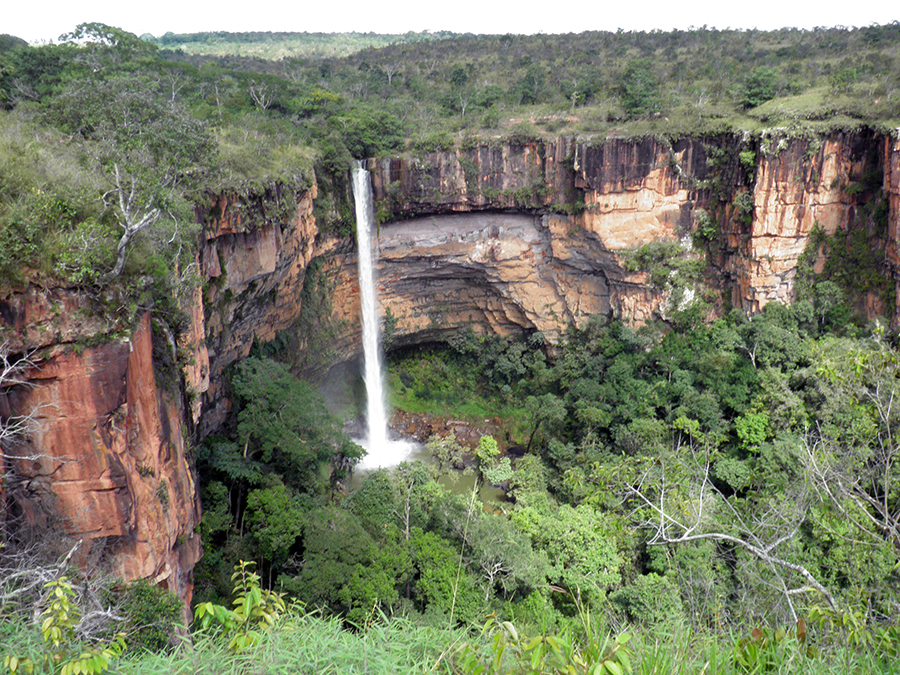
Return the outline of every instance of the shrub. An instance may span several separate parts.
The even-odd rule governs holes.
[[[774,69],[770,67],[761,66],[754,69],[747,78],[744,85],[743,95],[741,103],[744,108],[750,108],[758,106],[767,101],[775,98],[778,86],[777,75]]]
[[[651,572],[650,574],[639,576],[632,583],[610,595],[610,602],[625,614],[626,618],[633,623],[641,623],[649,626],[660,625],[681,617],[681,603],[676,586],[667,578]]]
[[[126,631],[129,635],[129,643],[133,648],[154,651],[160,651],[168,647],[172,642],[183,607],[182,603],[176,594],[157,585],[146,579],[140,579],[127,585],[122,594],[122,610],[126,617]]]

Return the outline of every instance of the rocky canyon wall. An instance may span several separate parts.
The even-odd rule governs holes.
[[[11,416],[32,415],[24,442],[5,443],[0,471],[0,519],[20,535],[33,530],[61,556],[74,546],[78,564],[126,579],[149,578],[191,600],[192,571],[202,552],[197,527],[201,512],[193,465],[192,444],[223,424],[230,405],[223,392],[223,370],[231,363],[247,355],[253,344],[269,342],[296,319],[306,268],[314,252],[313,190],[285,196],[291,216],[283,220],[247,213],[260,204],[220,195],[212,206],[197,213],[205,228],[196,262],[204,283],[181,301],[188,323],[177,341],[166,322],[145,313],[133,317],[114,309],[121,304],[114,290],[27,287],[0,290],[0,345],[12,359],[28,356],[32,364],[24,373],[27,384],[0,388],[0,415],[5,420]]]
[[[705,315],[712,318],[736,307],[747,313],[758,313],[769,301],[794,302],[798,267],[815,228],[824,235],[862,230],[886,285],[894,285],[897,196],[896,142],[867,130],[819,137],[766,134],[759,137],[726,136],[669,142],[660,139],[584,141],[570,139],[479,147],[418,157],[369,160],[380,221],[380,291],[383,305],[397,321],[396,334],[401,343],[435,339],[466,325],[502,333],[538,330],[554,341],[570,324],[578,324],[594,313],[608,313],[633,324],[668,316],[702,298]],[[353,259],[336,268],[335,306],[348,318],[356,314]],[[882,291],[872,289],[853,299],[865,313],[894,316]],[[890,200],[887,229],[873,214],[881,199]],[[677,275],[675,262],[664,257],[694,262],[694,276]],[[825,251],[820,248],[813,265],[821,272]]]
[[[73,550],[75,563],[126,579],[148,578],[190,599],[193,567],[200,555],[200,538],[195,532],[200,512],[180,387],[161,387],[154,366],[154,346],[149,313],[139,316],[133,328],[117,330],[115,337],[99,332],[109,327],[85,295],[61,289],[45,291],[30,287],[26,293],[9,295],[2,303],[3,318],[19,330],[4,343],[13,353],[30,354],[31,365],[23,374],[30,384],[0,391],[0,413],[32,416],[25,442],[3,445],[2,487],[3,523],[34,532],[31,544],[51,555]]]
[[[668,316],[700,299],[709,318],[735,307],[752,314],[773,301],[791,302],[796,298],[797,268],[815,233],[862,232],[878,274],[895,283],[900,202],[900,142],[870,131],[793,138],[776,134],[748,137],[733,135],[670,142],[658,139],[559,140],[498,143],[417,157],[368,160],[380,217],[378,283],[384,309],[393,317],[397,345],[438,340],[463,327],[500,333],[540,331],[551,341],[597,312],[637,323]],[[359,293],[354,242],[320,233],[314,216],[315,188],[301,193],[278,193],[259,201],[222,194],[197,217],[205,225],[197,262],[203,284],[184,302],[190,321],[178,342],[148,314],[126,317],[113,311],[116,301],[67,288],[0,289],[1,340],[13,354],[34,354],[29,386],[0,390],[0,415],[36,411],[34,427],[25,445],[2,448],[7,457],[2,485],[7,517],[63,528],[85,562],[101,561],[126,579],[149,576],[188,597],[192,568],[201,551],[194,531],[200,515],[189,446],[221,427],[231,408],[222,373],[254,347],[290,333],[298,350],[314,351],[324,364],[355,358],[359,351]],[[884,292],[863,289],[857,301],[862,310],[897,317]],[[322,303],[315,321],[298,322],[314,285]],[[827,250],[813,249],[811,265],[822,270]],[[328,334],[312,335],[327,323]]]

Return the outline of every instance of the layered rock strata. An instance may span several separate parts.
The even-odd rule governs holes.
[[[30,414],[33,420],[24,442],[4,446],[4,520],[9,524],[58,532],[61,536],[42,541],[58,554],[74,548],[75,561],[125,579],[150,578],[189,600],[191,592],[193,567],[200,555],[200,540],[194,529],[199,524],[200,508],[183,422],[185,417],[180,388],[160,389],[154,369],[150,316],[144,313],[131,335],[93,345],[44,345],[30,357],[34,365],[24,374],[31,384],[4,391],[0,405],[4,413]],[[36,300],[32,293],[28,303],[15,297],[5,304],[6,310],[26,326],[25,335],[35,326],[28,321]]]
[[[808,138],[726,136],[669,142],[658,139],[508,143],[418,157],[369,161],[380,216],[378,282],[383,306],[395,319],[398,345],[441,339],[462,326],[499,333],[542,331],[551,341],[597,312],[637,323],[668,314],[691,293],[676,297],[671,279],[636,263],[636,253],[665,243],[667,254],[697,262],[703,273],[686,281],[695,297],[704,296],[711,316],[735,306],[751,314],[773,301],[794,300],[798,265],[816,226],[825,233],[863,230],[882,276],[895,277],[900,206],[900,142],[866,131]],[[76,542],[83,562],[102,561],[123,578],[150,577],[188,597],[191,569],[200,552],[195,530],[199,509],[186,437],[197,442],[223,425],[231,408],[222,383],[224,370],[258,344],[296,328],[305,288],[313,276],[325,282],[331,312],[327,344],[306,333],[296,340],[301,349],[318,349],[326,362],[351,359],[359,352],[359,300],[354,241],[320,235],[313,212],[316,188],[297,194],[268,195],[281,214],[259,212],[261,203],[224,195],[198,216],[205,229],[197,261],[204,284],[188,300],[189,327],[177,342],[183,376],[173,376],[158,357],[175,351],[175,339],[147,315],[126,318],[102,309],[119,303],[69,288],[0,289],[1,339],[12,353],[33,353],[38,365],[28,373],[32,385],[0,391],[0,416],[35,411],[36,424],[27,444],[5,448],[4,517],[60,526]],[[858,300],[866,311],[898,315],[876,293]],[[821,269],[825,250],[820,248],[815,264]],[[873,216],[883,198],[888,206]]]

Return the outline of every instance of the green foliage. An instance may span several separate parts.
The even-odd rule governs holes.
[[[696,225],[693,236],[695,242],[706,242],[714,240],[718,237],[720,230],[718,223],[713,216],[703,209],[695,209],[694,214]]]
[[[509,457],[501,457],[494,465],[489,468],[483,469],[483,474],[487,482],[493,485],[499,485],[508,481],[512,478],[514,474]]]
[[[50,131],[44,131],[26,122],[14,113],[0,112],[0,276],[10,280],[19,280],[28,268],[50,274],[60,271],[66,277],[70,272],[64,260],[78,257],[81,251],[90,249],[92,258],[82,266],[108,259],[109,246],[115,234],[104,221],[90,191],[96,187],[94,178],[82,168],[79,153],[63,143],[63,139]],[[83,281],[83,275],[74,274],[76,281]],[[34,142],[35,135],[41,137],[41,143]]]
[[[741,449],[747,450],[756,448],[767,438],[769,431],[769,421],[768,416],[764,413],[747,413],[735,421],[735,430],[738,437]]]
[[[121,608],[127,618],[124,629],[127,635],[130,648],[136,650],[160,651],[170,646],[173,642],[177,624],[181,621],[183,604],[174,592],[164,589],[145,579],[139,579],[126,585],[121,596]]]
[[[232,376],[236,418],[229,437],[210,437],[196,449],[198,468],[203,479],[204,517],[201,525],[207,552],[197,574],[198,596],[212,598],[225,593],[230,562],[225,555],[257,559],[270,579],[276,578],[300,547],[309,512],[317,506],[316,498],[337,485],[362,450],[353,444],[328,412],[320,396],[306,383],[294,377],[283,364],[268,359],[250,357],[237,367]]]
[[[508,673],[527,673],[532,674],[555,673],[562,674],[583,672],[601,675],[621,675],[632,672],[631,658],[635,655],[627,645],[631,639],[631,634],[621,633],[613,638],[601,635],[592,625],[589,613],[581,612],[582,635],[577,638],[563,635],[537,635],[533,637],[521,635],[515,625],[491,615],[482,628],[482,636],[490,640],[489,646],[485,651],[470,643],[463,645],[458,654],[459,664],[462,672],[472,675],[498,675]]]
[[[233,609],[208,602],[198,604],[194,611],[195,620],[201,629],[206,630],[215,627],[222,631],[229,639],[228,648],[235,653],[243,652],[261,640],[261,633],[270,629],[284,612],[286,608],[282,595],[260,587],[260,577],[252,569],[256,563],[241,561],[235,566],[232,577],[233,587]]]
[[[291,375],[283,365],[271,360],[251,357],[242,362],[237,368],[233,381],[234,390],[241,405],[237,418],[237,432],[240,445],[245,448],[244,457],[256,458],[278,472],[287,486],[316,491],[320,465],[340,453],[348,457],[359,456],[359,449],[338,428],[322,402],[309,385]]]
[[[251,529],[253,539],[263,559],[274,565],[282,565],[286,560],[297,539],[301,535],[306,515],[306,510],[286,486],[277,482],[270,487],[250,491],[247,496],[245,522]]]
[[[11,674],[41,672],[54,673],[58,675],[96,675],[107,672],[124,651],[126,647],[124,636],[121,632],[105,644],[83,644],[75,632],[81,618],[81,610],[75,602],[76,590],[66,576],[53,581],[43,585],[47,592],[45,600],[46,607],[41,614],[41,633],[44,643],[36,661],[13,653],[5,653],[3,665]]]
[[[500,452],[497,442],[492,436],[481,436],[478,446],[475,450],[475,454],[481,464],[487,466],[493,465]]]
[[[741,103],[744,108],[756,107],[769,100],[775,98],[779,87],[778,76],[773,68],[765,66],[758,66],[748,75],[744,83]]]
[[[834,608],[814,606],[809,609],[809,617],[811,622],[818,625],[827,635],[826,639],[828,643],[847,645],[854,649],[869,649],[888,658],[897,659],[900,655],[900,627],[895,623],[871,626],[867,623],[864,611],[857,608]],[[798,639],[801,627],[798,623]]]
[[[346,148],[354,158],[362,158],[371,157],[384,152],[395,151],[402,147],[404,137],[401,120],[393,113],[380,106],[357,105],[342,115],[329,118],[327,122],[330,127],[339,130]]]
[[[437,474],[441,475],[452,469],[460,470],[464,468],[464,455],[467,450],[463,445],[459,443],[454,432],[451,432],[448,436],[442,437],[435,435],[429,438],[428,442],[424,448],[437,462]]]
[[[756,152],[752,150],[747,150],[739,153],[739,160],[742,168],[746,176],[752,181],[756,171]]]
[[[807,643],[808,636],[806,622],[801,619],[797,621],[795,629],[789,633],[782,628],[771,631],[765,628],[754,628],[749,638],[742,638],[736,644],[734,650],[734,661],[739,672],[751,673],[777,671],[790,661],[793,654],[813,658],[819,652]]]
[[[740,192],[734,199],[733,204],[735,219],[746,228],[752,224],[755,205],[753,201],[753,195],[749,192]]]
[[[518,103],[525,105],[537,104],[541,99],[544,87],[545,77],[543,69],[535,63],[528,66],[520,80],[514,86],[515,97]]]
[[[437,534],[416,528],[413,532],[410,541],[412,557],[418,573],[416,591],[423,606],[429,615],[445,624],[452,617],[453,621],[466,624],[476,619],[482,607],[482,600],[475,578],[461,564],[460,552]]]
[[[832,235],[827,235],[819,229],[815,228],[798,267],[798,299],[810,302],[813,306],[820,328],[837,331],[849,329],[853,322],[863,323],[854,313],[853,302],[871,295],[878,298],[887,306],[892,305],[895,291],[877,254],[877,237],[872,235],[879,225],[873,223],[867,228],[855,228],[851,231],[839,230]],[[821,250],[827,256],[820,275],[816,273],[812,266]],[[880,202],[883,197],[879,194],[875,199]]]
[[[628,116],[632,118],[642,117],[661,110],[662,106],[662,99],[659,94],[657,80],[651,68],[653,63],[649,59],[631,60],[626,67],[621,79],[621,94],[622,104]]]
[[[395,541],[380,547],[363,528],[358,518],[352,512],[334,508],[322,508],[311,513],[305,525],[303,542],[305,553],[304,562],[298,575],[282,574],[279,581],[283,588],[313,605],[326,607],[332,611],[343,614],[352,622],[362,622],[375,605],[388,607],[397,600],[396,579],[408,565],[404,551],[397,549]]]
[[[565,589],[572,595],[582,595],[587,599],[597,601],[605,596],[607,591],[621,582],[620,567],[623,562],[616,549],[615,535],[606,518],[589,505],[583,504],[575,508],[565,505],[548,512],[528,507],[514,514],[514,522],[530,536],[537,547],[547,553],[551,567],[550,578],[553,583]]]
[[[637,577],[628,585],[610,595],[611,604],[619,608],[630,622],[644,624],[648,626],[659,626],[678,621],[683,614],[682,605],[677,586],[669,579],[652,572]]]
[[[388,381],[392,407],[415,412],[426,412],[463,419],[482,420],[493,415],[504,417],[516,414],[521,404],[511,396],[514,387],[529,370],[540,367],[544,355],[530,351],[522,341],[502,338],[479,339],[473,335],[453,340],[453,350],[430,345],[395,351],[388,365]]]
[[[237,193],[249,201],[266,194],[266,190],[276,190],[274,196],[285,201],[286,213],[277,215],[269,213],[262,214],[271,219],[286,223],[296,207],[296,190],[309,188],[313,182],[313,155],[310,149],[300,146],[291,129],[248,114],[216,131],[216,152],[214,161],[212,183],[217,190]],[[245,220],[242,224],[249,229],[254,224]]]

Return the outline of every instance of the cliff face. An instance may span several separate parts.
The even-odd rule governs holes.
[[[200,555],[200,541],[194,531],[201,513],[182,426],[184,415],[180,390],[161,390],[153,366],[153,340],[149,315],[144,314],[131,335],[92,346],[77,343],[67,346],[49,342],[18,345],[27,348],[41,348],[31,357],[35,365],[26,375],[31,385],[8,390],[0,401],[4,413],[33,414],[33,423],[25,442],[4,448],[4,519],[6,523],[59,531],[68,537],[53,537],[52,545],[62,553],[74,546],[76,561],[106,570],[125,579],[148,577],[189,599],[193,567]],[[4,305],[4,315],[22,327],[25,337],[41,327],[40,306],[59,307],[63,292],[40,294],[31,289],[26,297],[11,297]]]
[[[293,216],[286,222],[267,219],[258,226],[248,226],[243,222],[247,206],[234,197],[220,196],[213,208],[200,216],[205,222],[205,233],[199,257],[201,273],[206,288],[197,302],[202,304],[204,346],[208,353],[208,385],[199,389],[204,395],[204,412],[201,422],[201,437],[221,425],[231,407],[222,390],[222,372],[234,361],[247,355],[255,342],[265,343],[274,339],[277,333],[290,327],[299,314],[301,296],[307,268],[315,253],[316,226],[312,211],[316,193],[315,189],[295,196],[286,195],[281,198],[293,205]]]
[[[891,154],[890,141],[870,133],[836,135],[826,138],[783,143],[783,147],[769,148],[757,164],[755,185],[752,194],[753,214],[749,225],[734,218],[725,235],[731,253],[723,265],[734,278],[735,284],[732,294],[736,305],[753,314],[772,301],[790,302],[794,300],[794,290],[799,258],[808,244],[814,226],[831,236],[837,232],[871,229],[867,234],[871,245],[884,253],[882,273],[892,274],[894,267],[889,256],[888,231],[878,232],[877,224],[867,220],[864,205],[872,205],[873,191],[883,187],[887,197],[891,199],[890,179],[885,174],[885,156]],[[860,299],[871,314],[893,314],[892,308],[882,307],[880,299],[873,294]],[[892,207],[889,218],[896,220],[897,211]]]
[[[307,264],[312,256],[316,230],[311,208],[314,192],[285,196],[293,215],[284,222],[262,217],[256,225],[246,225],[247,204],[223,195],[208,212],[197,214],[207,225],[197,262],[206,283],[183,302],[189,320],[177,343],[165,323],[155,324],[148,313],[133,319],[108,310],[118,305],[111,293],[97,298],[76,289],[31,287],[0,292],[1,344],[13,355],[30,354],[35,366],[25,374],[28,384],[0,390],[0,416],[33,414],[34,420],[24,443],[2,447],[5,463],[0,463],[0,517],[6,525],[22,532],[57,532],[58,555],[76,545],[76,561],[92,568],[99,567],[125,579],[151,578],[189,602],[192,588],[192,571],[202,552],[196,529],[201,514],[189,443],[221,425],[229,406],[222,393],[222,370],[248,353],[254,341],[268,342],[295,320]]]
[[[895,277],[900,199],[900,142],[867,131],[816,138],[747,140],[734,136],[667,142],[653,139],[514,143],[407,159],[369,160],[380,215],[378,283],[382,306],[396,319],[397,344],[434,341],[463,326],[501,333],[541,330],[551,341],[597,312],[637,323],[668,315],[702,297],[709,317],[736,307],[754,313],[771,301],[795,299],[798,265],[816,226],[826,234],[860,231],[881,275]],[[12,353],[34,352],[37,366],[29,372],[30,386],[0,391],[0,416],[36,410],[36,423],[26,445],[8,447],[2,491],[6,519],[60,527],[76,542],[83,562],[101,561],[125,578],[150,577],[189,597],[191,570],[200,553],[194,532],[200,514],[186,437],[198,441],[222,426],[231,407],[222,380],[225,369],[260,343],[297,329],[304,298],[325,295],[332,316],[316,316],[331,332],[316,342],[310,322],[296,343],[330,363],[355,357],[359,351],[359,293],[354,242],[319,235],[313,211],[316,189],[301,194],[270,194],[267,203],[281,204],[278,213],[266,213],[260,204],[225,195],[197,216],[206,226],[197,261],[204,284],[185,303],[191,321],[178,343],[176,371],[174,339],[148,315],[124,318],[102,308],[118,306],[114,298],[92,298],[79,290],[30,288],[0,292],[1,335]],[[861,289],[860,308],[897,317],[894,307],[881,307],[885,294]],[[813,265],[822,270],[825,248],[813,252]],[[692,274],[684,274],[674,260],[691,263]]]
[[[610,313],[630,323],[668,316],[692,298],[705,298],[710,316],[734,306],[753,314],[772,301],[793,302],[799,261],[816,226],[825,234],[864,228],[869,246],[886,253],[878,272],[891,278],[896,252],[891,234],[879,231],[869,209],[883,185],[891,201],[890,220],[896,222],[896,144],[869,131],[812,138],[765,137],[750,141],[733,136],[686,140],[673,144],[653,139],[637,141],[613,140],[592,144],[563,140],[432,154],[416,159],[370,160],[376,203],[384,221],[380,227],[380,289],[383,306],[396,318],[400,340],[424,341],[469,324],[500,332],[540,330],[551,340],[595,312]],[[707,271],[688,279],[647,274],[647,256],[666,266],[665,255],[695,261]],[[357,312],[355,270],[350,264],[337,273],[336,305],[350,316]],[[857,300],[869,314],[885,313],[881,295],[873,291]]]

